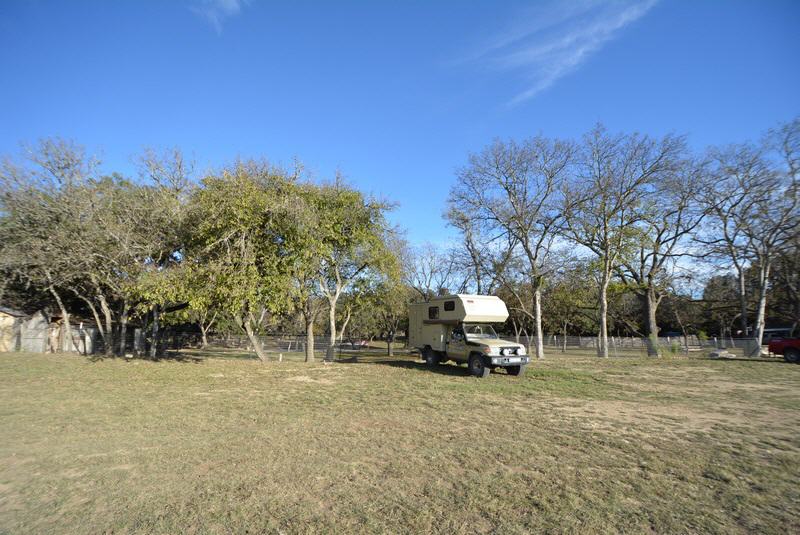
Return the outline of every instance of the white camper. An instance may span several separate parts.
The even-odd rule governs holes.
[[[460,363],[467,363],[472,374],[481,377],[486,377],[494,368],[503,367],[512,375],[520,375],[530,360],[523,345],[499,339],[491,324],[505,322],[509,315],[505,304],[500,298],[493,296],[458,294],[437,297],[426,302],[412,304],[409,309],[409,345],[418,349],[428,364],[433,366],[451,360]]]

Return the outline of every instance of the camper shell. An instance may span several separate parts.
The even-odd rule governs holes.
[[[505,322],[509,314],[504,302],[495,296],[460,294],[435,297],[427,302],[413,303],[409,309],[409,345],[418,349],[428,364],[433,365],[452,360],[459,363],[467,363],[472,374],[484,377],[497,367],[504,367],[511,375],[520,375],[530,360],[523,345],[500,339],[490,324]]]

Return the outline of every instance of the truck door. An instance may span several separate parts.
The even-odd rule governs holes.
[[[468,353],[465,334],[461,326],[454,327],[450,332],[448,342],[447,353],[449,358],[455,360],[463,361],[467,360],[467,353]]]

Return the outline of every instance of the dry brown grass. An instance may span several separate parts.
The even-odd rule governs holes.
[[[522,380],[498,373],[482,381],[451,365],[429,370],[407,357],[360,356],[359,362],[324,365],[288,361],[263,365],[250,360],[194,359],[154,362],[111,360],[92,362],[82,357],[0,354],[0,533],[165,533],[356,532],[521,533],[532,532],[784,533],[800,531],[798,407],[800,400],[800,366],[771,362],[571,358],[556,357],[535,364]]]

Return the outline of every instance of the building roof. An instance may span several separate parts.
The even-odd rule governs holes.
[[[17,310],[2,306],[0,306],[0,313],[16,317],[27,317],[28,315],[27,313]]]

